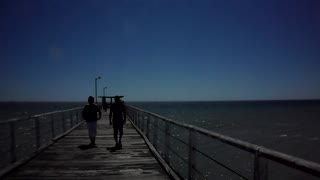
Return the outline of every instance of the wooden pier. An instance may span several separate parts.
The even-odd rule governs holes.
[[[156,114],[131,106],[127,106],[127,117],[131,120],[124,126],[123,149],[112,153],[105,148],[114,146],[113,129],[109,124],[108,113],[103,112],[102,120],[98,120],[98,129],[96,141],[98,148],[82,150],[78,147],[89,143],[86,124],[80,120],[82,107],[36,115],[28,118],[13,119],[0,123],[3,129],[8,131],[2,131],[2,141],[11,142],[1,146],[1,161],[10,164],[0,171],[0,179],[136,179],[175,179],[222,179],[252,179],[256,180],[269,178],[270,179],[320,179],[320,164],[308,161],[263,147],[220,134],[195,126],[166,118]],[[217,142],[219,146],[227,145],[228,151],[216,153],[215,149]],[[25,152],[26,148],[33,148],[32,154]],[[20,129],[26,124],[30,124],[24,129]],[[231,164],[229,158],[233,158]],[[21,151],[26,153],[21,155]]]
[[[111,152],[105,149],[114,146],[113,131],[112,126],[109,126],[108,113],[103,112],[102,119],[98,123],[96,143],[98,147],[90,149],[84,150],[79,149],[78,146],[88,144],[89,140],[87,132],[86,123],[84,123],[80,126],[45,150],[27,163],[21,166],[8,174],[4,179],[96,179],[128,179],[132,180],[137,179],[153,179],[155,180],[170,179],[170,177],[154,157],[143,139],[130,122],[128,120],[124,128],[123,145],[123,149],[115,152]]]

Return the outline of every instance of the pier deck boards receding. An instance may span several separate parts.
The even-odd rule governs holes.
[[[114,146],[113,131],[107,118],[108,113],[103,113],[102,119],[98,121],[98,128],[96,142],[98,147],[86,150],[81,150],[77,147],[80,145],[88,144],[89,142],[85,123],[44,151],[35,158],[9,174],[5,179],[92,179],[96,180],[101,179],[128,179],[132,180],[137,179],[156,179],[154,180],[170,179],[154,157],[152,155],[145,142],[129,122],[124,126],[123,149],[115,152],[110,152],[105,148]]]

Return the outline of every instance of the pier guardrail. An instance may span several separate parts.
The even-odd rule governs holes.
[[[67,110],[57,111],[31,116],[29,117],[17,118],[4,121],[0,121],[0,153],[1,155],[0,170],[5,168],[9,165],[24,159],[41,148],[52,142],[51,140],[58,137],[81,122],[82,122],[82,118],[81,114],[83,107],[69,109]]]
[[[132,121],[145,135],[161,155],[162,157],[182,179],[252,179],[256,180],[275,179],[319,179],[320,175],[320,165],[316,163],[312,162],[276,151],[257,145],[210,131],[196,126],[175,121],[135,107],[127,106],[127,114]]]

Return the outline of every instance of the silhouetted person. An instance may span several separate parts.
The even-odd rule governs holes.
[[[106,113],[107,110],[107,103],[105,101],[103,104],[103,108]]]
[[[120,98],[121,97],[117,96],[115,98],[115,103],[111,105],[110,110],[109,119],[113,125],[114,135],[114,137],[116,144],[113,150],[117,150],[122,149],[122,145],[121,140],[123,133],[123,125],[125,124],[126,120],[126,112],[124,102],[121,102]],[[119,134],[119,141],[118,138],[118,132]]]
[[[90,143],[88,146],[88,148],[96,146],[95,141],[97,125],[97,120],[101,119],[101,112],[99,108],[95,103],[94,105],[94,98],[91,96],[89,96],[88,99],[88,104],[84,108],[82,112],[83,119],[87,120],[86,121],[88,132],[89,137],[90,139]],[[97,113],[99,113],[99,115],[97,118]]]
[[[102,106],[105,112],[107,111],[107,106],[106,97],[102,97]]]

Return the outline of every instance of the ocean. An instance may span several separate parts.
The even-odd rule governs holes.
[[[127,104],[161,115],[170,119],[197,126],[225,135],[282,152],[308,160],[320,163],[320,154],[315,152],[320,152],[320,100],[310,100],[308,101],[298,100],[296,101],[223,101],[201,102],[131,102]]]

